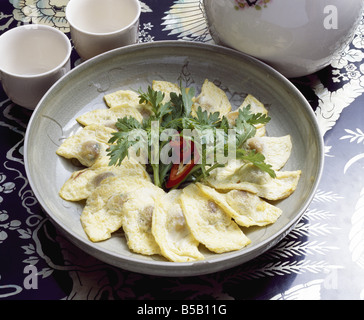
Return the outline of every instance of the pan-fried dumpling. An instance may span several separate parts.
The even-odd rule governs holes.
[[[250,105],[250,109],[251,113],[259,113],[267,115],[268,111],[262,103],[252,95],[250,93],[244,100],[243,102],[237,110],[231,111],[227,114],[226,113],[226,117],[231,125],[235,125],[235,121],[238,116],[239,112],[239,110],[242,110],[249,105]],[[262,124],[255,125],[257,131],[255,136],[264,136],[265,134],[265,126],[266,125]]]
[[[76,119],[80,124],[84,126],[88,126],[93,124],[97,124],[112,128],[112,129],[116,129],[115,125],[118,119],[119,118],[132,117],[141,122],[143,118],[140,112],[134,107],[126,105],[118,106],[112,108],[104,109],[99,109],[93,110],[84,114],[80,116]]]
[[[286,198],[295,191],[301,174],[301,170],[293,171],[288,171],[284,172],[280,171],[276,171],[276,178],[272,178],[269,174],[261,170],[250,163],[245,163],[241,160],[231,160],[225,167],[215,169],[206,180],[207,183],[216,189],[221,190],[241,190],[250,192],[268,200],[278,200]]]
[[[80,201],[88,198],[93,191],[93,190],[97,188],[103,180],[109,177],[116,176],[120,177],[122,179],[125,177],[133,177],[145,179],[149,181],[150,177],[146,171],[143,165],[132,159],[126,158],[123,160],[120,166],[109,166],[108,163],[110,159],[107,156],[98,161],[91,167],[81,170],[73,172],[70,178],[63,185],[59,193],[62,198],[69,201]]]
[[[164,195],[164,191],[160,188],[156,186],[151,182],[148,182],[144,187],[128,192],[126,201],[123,205],[121,219],[127,242],[128,247],[134,252],[146,255],[160,254],[161,252],[159,247],[152,233],[152,228],[153,214],[157,197]]]
[[[164,93],[165,95],[164,100],[163,98],[163,103],[170,101],[170,93],[173,92],[177,94],[182,94],[178,85],[167,81],[164,81],[154,80],[152,84],[152,89],[155,91],[160,91]]]
[[[206,111],[210,113],[219,112],[221,116],[228,114],[231,110],[231,105],[229,100],[224,91],[216,86],[214,83],[206,79],[203,84],[200,95],[196,99],[194,104],[192,108],[195,113],[200,105],[202,111]]]
[[[259,226],[263,226],[274,223],[280,216],[282,212],[282,210],[272,205],[260,198],[256,195],[249,192],[237,190],[232,190],[226,193],[221,193],[210,187],[199,183],[196,184],[204,194],[210,199],[214,201],[227,213],[231,216],[237,224],[243,227]]]
[[[91,125],[86,127],[85,127],[74,135],[71,136],[65,139],[59,147],[56,152],[58,155],[68,159],[76,158],[83,165],[87,167],[91,166],[99,159],[107,154],[106,149],[109,147],[108,142],[112,135],[115,130],[101,125]]]
[[[255,137],[248,139],[246,143],[248,148],[253,149],[265,156],[265,162],[271,165],[273,170],[280,170],[286,163],[291,155],[292,145],[290,134],[282,137],[270,137],[266,136],[262,137]]]
[[[187,223],[193,235],[198,241],[206,246],[210,250],[217,253],[221,253],[241,249],[250,243],[250,240],[247,238],[239,227],[231,218],[216,202],[206,197],[195,184],[191,184],[184,188],[181,197],[181,201],[183,212],[186,218]]]
[[[186,223],[180,202],[180,197],[182,190],[173,190],[158,198],[155,203],[155,207],[153,215],[153,219],[152,232],[156,241],[159,245],[162,255],[171,261],[178,262],[186,262],[204,259],[204,256],[199,252],[198,247],[199,243],[192,235]]]
[[[83,228],[91,241],[96,242],[110,238],[112,233],[118,230],[122,225],[123,207],[128,198],[128,194],[134,190],[149,186],[150,182],[144,179],[138,179],[134,177],[125,177],[121,179],[120,177],[110,177],[101,181],[100,185],[95,189],[87,199],[85,206],[80,217]]]
[[[104,100],[107,106],[110,108],[118,107],[127,105],[128,106],[135,106],[139,104],[139,95],[137,92],[130,90],[119,90],[108,94],[104,96]]]

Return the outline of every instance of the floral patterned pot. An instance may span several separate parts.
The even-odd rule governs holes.
[[[333,56],[345,47],[350,41],[354,31],[361,20],[364,0],[294,0],[203,0],[208,23],[212,37],[217,43],[228,46],[251,55],[266,62],[288,77],[296,77],[311,74],[329,65]]]

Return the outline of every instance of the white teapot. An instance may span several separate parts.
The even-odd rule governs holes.
[[[298,77],[313,73],[329,65],[334,54],[345,48],[351,40],[354,32],[361,20],[364,6],[364,0],[204,0],[204,7],[210,31],[215,42],[235,49],[253,56],[269,64],[288,77]]]

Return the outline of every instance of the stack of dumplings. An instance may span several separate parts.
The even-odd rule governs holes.
[[[224,167],[213,170],[208,178],[200,183],[192,183],[182,189],[177,189],[167,192],[154,185],[145,167],[134,159],[126,157],[119,166],[108,166],[109,160],[107,155],[108,141],[116,130],[115,124],[118,118],[131,116],[140,121],[151,115],[148,105],[139,104],[138,94],[130,90],[121,90],[104,96],[107,108],[94,110],[80,116],[76,120],[82,126],[76,134],[65,139],[57,150],[58,155],[67,159],[76,159],[85,167],[73,173],[61,188],[59,194],[64,200],[76,202],[81,201],[85,203],[80,219],[83,228],[89,239],[94,242],[104,241],[112,237],[115,231],[122,230],[129,248],[132,252],[145,255],[159,255],[172,262],[187,262],[205,259],[204,251],[208,250],[217,254],[241,249],[252,243],[242,230],[254,226],[264,226],[277,222],[283,211],[269,202],[283,199],[289,196],[295,191],[302,171],[281,171],[291,154],[292,144],[290,136],[276,137],[267,137],[264,125],[258,125],[256,135],[246,142],[246,148],[256,150],[264,155],[268,164],[276,171],[276,178],[241,160],[231,159]],[[194,98],[193,113],[200,107],[209,112],[219,111],[233,125],[238,115],[237,109],[233,111],[225,92],[206,79],[199,95]],[[167,100],[170,92],[179,92],[179,86],[165,81],[153,81],[152,89],[164,92]],[[253,113],[268,113],[264,105],[251,95],[247,95],[240,108],[250,105]]]

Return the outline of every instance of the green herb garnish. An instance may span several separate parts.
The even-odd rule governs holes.
[[[234,126],[231,126],[225,116],[220,117],[220,112],[211,113],[204,111],[199,106],[196,112],[192,112],[193,100],[195,91],[192,87],[188,89],[180,86],[181,94],[170,93],[170,101],[164,103],[165,94],[159,91],[155,91],[149,86],[146,92],[138,91],[141,104],[145,103],[151,107],[152,115],[141,123],[131,116],[118,119],[116,126],[118,131],[114,133],[109,142],[111,145],[107,151],[110,158],[109,165],[120,165],[124,158],[128,156],[129,148],[141,145],[145,146],[144,155],[146,162],[147,169],[152,174],[154,183],[159,187],[167,189],[178,187],[182,182],[196,182],[208,177],[211,171],[225,165],[219,161],[218,156],[227,157],[229,153],[229,148],[234,147],[234,155],[238,158],[251,163],[274,178],[275,172],[270,165],[265,162],[265,157],[255,150],[245,149],[244,144],[247,140],[255,135],[256,131],[255,125],[268,123],[271,118],[261,113],[253,114],[249,105],[239,112]],[[174,152],[178,159],[165,163],[161,154],[170,156]],[[136,154],[141,155],[144,150],[139,150]],[[186,131],[195,133],[185,136]],[[164,139],[159,137],[164,134]],[[233,140],[235,145],[230,145]],[[162,152],[168,150],[167,154]]]

